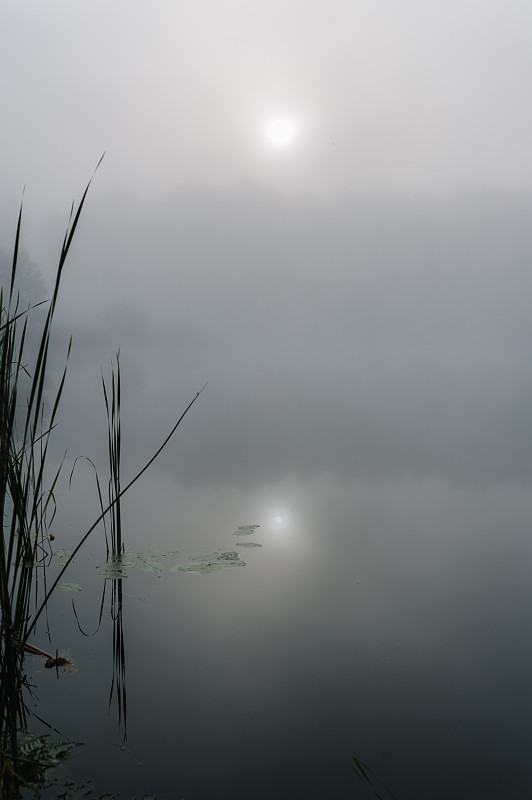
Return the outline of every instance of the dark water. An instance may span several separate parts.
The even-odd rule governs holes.
[[[329,204],[242,189],[183,191],[152,206],[103,199],[88,213],[87,230],[64,278],[54,354],[75,334],[54,459],[58,462],[68,446],[63,478],[56,490],[55,548],[72,548],[99,512],[94,472],[88,461],[79,461],[70,490],[67,481],[75,456],[91,456],[105,487],[107,432],[100,371],[121,346],[123,483],[148,460],[199,387],[210,382],[165,453],[123,500],[123,538],[129,552],[181,550],[183,556],[236,547],[235,526],[260,524],[252,538],[264,546],[240,550],[248,566],[199,575],[172,572],[169,561],[160,575],[131,569],[123,582],[123,626],[127,698],[127,742],[118,723],[116,695],[108,705],[113,669],[113,625],[107,596],[99,632],[87,638],[78,631],[71,597],[84,630],[96,630],[103,582],[95,567],[106,559],[102,531],[95,534],[65,577],[84,586],[75,596],[58,592],[50,605],[51,648],[69,649],[79,672],[56,677],[31,659],[39,712],[65,736],[86,743],[64,767],[68,776],[93,776],[99,792],[149,793],[168,800],[340,800],[369,796],[350,767],[353,754],[371,767],[401,800],[494,800],[531,797],[530,759],[532,559],[530,473],[530,337],[530,196],[460,195],[439,201],[341,198]],[[35,643],[48,650],[43,619]]]
[[[68,648],[79,672],[57,677],[32,658],[30,669],[39,699],[35,710],[68,737],[86,743],[64,767],[70,777],[93,776],[98,790],[155,794],[161,798],[362,798],[366,792],[349,766],[352,754],[369,764],[399,798],[471,798],[526,797],[531,788],[526,768],[531,742],[529,719],[532,655],[528,626],[532,590],[530,585],[529,502],[526,490],[460,490],[436,481],[340,485],[325,477],[306,486],[294,479],[253,497],[227,492],[186,493],[156,473],[124,506],[126,538],[131,548],[157,547],[191,553],[235,545],[230,532],[237,523],[261,523],[253,538],[264,547],[241,551],[248,566],[204,575],[171,573],[168,565],[160,576],[132,569],[123,583],[123,616],[127,690],[127,742],[118,728],[116,695],[108,710],[113,658],[109,592],[99,633],[83,638],[73,618],[70,593],[57,593],[49,610],[53,646]],[[102,582],[93,567],[102,561],[102,538],[92,541],[66,577],[85,586],[74,598],[80,622],[90,630],[96,628]],[[286,510],[286,523],[278,527],[264,512],[275,497]],[[160,510],[147,530],[150,503]],[[179,521],[178,508],[183,519],[194,518],[195,530]],[[70,535],[58,525],[56,542]]]

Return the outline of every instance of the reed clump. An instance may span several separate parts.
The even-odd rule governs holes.
[[[21,797],[20,786],[36,787],[28,777],[31,765],[38,769],[38,759],[49,764],[68,751],[68,743],[49,743],[38,740],[38,747],[28,745],[27,710],[23,693],[29,689],[24,670],[24,654],[29,653],[46,658],[45,668],[75,672],[75,667],[68,655],[56,652],[55,656],[35,646],[29,640],[52,595],[75,556],[90,535],[109,514],[111,528],[111,547],[113,555],[123,553],[120,507],[120,499],[144,473],[166,446],[203,389],[197,392],[156,452],[123,489],[120,480],[120,378],[119,355],[109,388],[103,385],[108,418],[110,474],[108,505],[83,535],[51,585],[47,585],[45,563],[53,536],[49,529],[55,513],[54,491],[62,466],[52,470],[48,463],[48,450],[65,381],[71,341],[68,345],[64,368],[54,395],[48,396],[48,360],[52,325],[64,269],[91,182],[91,178],[77,206],[72,207],[58,262],[51,299],[23,307],[17,287],[22,217],[22,204],[18,216],[10,272],[0,289],[0,511],[2,526],[0,541],[0,800],[12,800]],[[37,306],[43,306],[45,313],[35,348],[27,347],[28,322]],[[118,653],[119,675],[116,688],[125,719],[125,672],[122,641],[119,635],[114,643]],[[113,590],[113,612],[121,622],[121,582],[116,580]]]
[[[54,513],[53,491],[59,475],[59,469],[50,477],[46,468],[50,436],[53,430],[66,372],[66,363],[55,394],[48,403],[44,401],[51,331],[63,270],[89,186],[76,210],[72,210],[60,255],[52,295],[49,300],[36,351],[30,354],[26,345],[29,319],[36,306],[21,307],[17,284],[22,216],[22,205],[19,212],[10,274],[5,286],[0,287],[0,511],[2,523],[0,546],[0,790],[2,798],[18,797],[19,779],[24,766],[20,759],[19,732],[26,728],[26,708],[21,694],[26,684],[23,668],[23,658],[29,647],[28,639],[32,604],[42,591],[42,581],[36,569],[43,556],[48,539],[48,528]]]

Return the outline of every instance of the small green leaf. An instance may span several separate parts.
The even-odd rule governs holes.
[[[146,550],[136,554],[138,559],[149,561],[165,557],[167,555],[163,551],[155,550]]]
[[[150,562],[141,560],[134,565],[141,571],[152,572],[160,572],[164,569],[164,565],[159,562],[151,561]]]
[[[164,557],[164,553],[160,551],[148,550],[141,553],[137,554],[137,561],[134,566],[143,571],[159,572],[163,570],[164,566],[160,561],[156,560],[157,558]]]
[[[133,553],[119,553],[111,556],[110,561],[101,566],[105,566],[108,564],[114,566],[118,568],[125,568],[135,566],[136,562],[137,554]]]
[[[237,527],[237,528],[233,533],[234,536],[242,536],[249,535],[254,533],[256,529],[260,527],[260,525],[242,525]]]
[[[50,742],[47,736],[36,737],[30,734],[25,734],[20,744],[20,764],[21,776],[27,782],[36,786],[41,786],[45,779],[47,770],[58,765],[61,761],[70,756],[73,749],[82,743],[64,741],[56,742]]]
[[[217,552],[193,556],[189,556],[189,559],[192,563],[177,565],[171,568],[171,572],[186,572],[200,574],[208,574],[216,570],[224,568],[246,566],[245,562],[241,560],[238,553],[234,551]]]
[[[63,566],[67,564],[73,552],[72,550],[64,549],[64,548],[55,552],[54,558],[56,563],[61,566]],[[73,558],[71,563],[77,559]]]
[[[247,542],[239,542],[234,545],[240,548],[242,547],[251,548],[263,547],[262,546],[262,544],[255,542],[249,542],[245,541]]]
[[[171,572],[195,572],[200,573],[204,568],[206,564],[199,563],[194,564],[184,564],[176,565],[171,568]]]
[[[239,554],[235,551],[226,551],[228,552],[223,552],[219,553],[218,558],[218,560],[225,561],[235,561],[239,560]]]
[[[127,573],[123,569],[120,565],[110,562],[105,564],[104,564],[97,567],[99,575],[103,578],[107,580],[119,579],[128,577]]]

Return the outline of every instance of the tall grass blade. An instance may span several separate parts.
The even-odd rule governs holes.
[[[43,601],[35,614],[28,623],[26,630],[26,638],[30,635],[35,628],[36,624],[47,604],[54,590],[62,578],[74,558],[86,541],[109,511],[113,504],[109,504],[93,523],[80,540],[48,591]],[[206,383],[196,394],[187,406],[161,445],[150,459],[126,486],[125,488],[121,489],[117,499],[123,497],[129,490],[141,477],[156,459],[169,442],[186,415],[195,403],[207,385]]]
[[[26,724],[26,710],[22,694],[25,683],[23,668],[23,653],[27,644],[32,599],[40,593],[36,567],[42,559],[47,541],[47,518],[51,494],[47,492],[44,484],[49,443],[65,381],[66,365],[49,409],[44,394],[52,323],[64,267],[92,178],[75,210],[73,206],[57,269],[52,298],[42,327],[35,355],[28,353],[26,339],[28,315],[34,306],[20,311],[16,289],[20,248],[23,208],[21,203],[16,228],[8,298],[2,288],[0,296],[0,511],[2,522],[0,545],[0,795],[4,798],[17,797],[21,760],[18,742],[18,732]],[[57,472],[52,481],[52,487],[57,479]]]
[[[382,781],[379,776],[374,775],[370,767],[354,756],[352,756],[353,763],[351,766],[357,776],[370,792],[379,800],[386,800],[386,796],[385,798],[376,787],[371,777],[372,773],[387,793],[387,798],[391,798],[391,800],[399,800]]]

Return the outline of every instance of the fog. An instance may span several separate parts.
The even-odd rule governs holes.
[[[162,0],[148,5],[137,0],[94,1],[88,4],[58,0],[43,5],[36,0],[21,4],[7,0],[0,11],[0,72],[4,120],[0,166],[4,191],[19,199],[22,184],[44,203],[64,204],[78,191],[104,149],[110,155],[99,184],[152,198],[185,182],[227,185],[247,178],[290,191],[307,190],[330,194],[347,187],[418,191],[482,185],[529,186],[531,177],[529,150],[531,111],[528,99],[532,56],[529,39],[532,12],[526,0],[512,0],[503,6],[498,0],[454,0],[391,2],[296,0],[251,3],[235,0],[221,4],[207,0],[191,4]],[[281,114],[296,118],[300,131],[298,145],[286,153],[265,148],[262,133],[268,118]]]
[[[511,769],[516,792],[523,786],[522,760],[530,739],[525,724],[531,651],[526,635],[530,594],[530,396],[530,194],[502,190],[409,199],[347,195],[335,199],[287,198],[278,191],[242,186],[230,189],[181,189],[153,204],[128,198],[90,196],[64,280],[55,334],[54,363],[59,375],[70,334],[73,342],[56,440],[58,460],[66,449],[65,478],[58,490],[57,538],[70,547],[99,511],[92,468],[79,462],[71,490],[65,482],[76,455],[89,456],[105,476],[106,428],[100,371],[109,379],[114,352],[121,349],[123,480],[131,478],[157,448],[195,393],[209,382],[151,473],[123,502],[128,547],[195,552],[230,546],[235,524],[259,523],[260,552],[246,552],[246,570],[197,587],[179,586],[169,573],[154,587],[128,585],[128,603],[135,608],[127,646],[140,675],[152,674],[172,710],[169,718],[152,710],[156,698],[131,676],[129,702],[132,720],[152,718],[162,744],[150,755],[150,727],[139,726],[120,784],[104,756],[80,756],[83,772],[98,775],[101,787],[139,789],[128,773],[136,758],[146,765],[141,786],[170,798],[178,785],[190,795],[244,797],[253,785],[255,797],[347,797],[357,789],[346,763],[353,753],[367,759],[395,790],[409,797],[496,796]],[[204,746],[219,749],[217,779],[204,775],[199,787],[189,770]],[[500,770],[485,772],[485,758],[502,728],[512,732],[500,740]],[[77,605],[85,620],[97,613],[90,594]],[[178,746],[180,780],[163,765]],[[72,706],[59,713],[58,724],[72,731]],[[265,756],[274,765],[269,778],[256,787]],[[91,725],[79,708],[84,728],[72,734],[86,741]],[[243,767],[229,768],[227,758],[238,751]],[[92,723],[101,749],[101,723]],[[308,774],[302,766],[310,756],[314,765]]]
[[[530,480],[530,435],[528,421],[531,371],[528,358],[531,239],[528,226],[532,196],[490,192],[411,201],[346,196],[334,201],[296,200],[246,187],[232,190],[184,190],[148,208],[123,199],[119,211],[111,200],[89,206],[65,282],[61,314],[65,342],[73,334],[72,371],[69,392],[75,394],[76,416],[92,385],[100,393],[98,373],[120,347],[126,393],[122,410],[135,429],[135,448],[148,448],[170,425],[176,412],[207,380],[209,384],[180,435],[180,483],[247,486],[293,474],[309,479],[327,472],[342,480],[437,477],[463,486]],[[159,467],[172,470],[174,455],[161,459]]]
[[[10,254],[23,190],[24,294],[38,301],[52,282],[70,210],[93,175],[62,281],[51,355],[50,397],[72,346],[51,456],[65,467],[55,492],[57,546],[72,548],[99,510],[91,462],[74,459],[87,455],[106,476],[107,426],[101,383],[120,351],[123,481],[129,481],[155,452],[190,401],[207,384],[166,449],[122,503],[127,547],[195,552],[236,546],[230,535],[237,524],[256,524],[261,549],[245,551],[246,568],[194,579],[191,575],[129,575],[126,602],[130,736],[127,748],[118,753],[115,720],[107,719],[108,686],[101,670],[111,642],[81,638],[65,597],[55,598],[49,612],[79,660],[79,674],[53,688],[37,673],[42,710],[65,735],[88,742],[72,773],[94,775],[98,789],[191,798],[336,800],[365,794],[349,767],[352,754],[366,760],[400,798],[498,798],[531,792],[525,764],[530,750],[530,547],[532,210],[530,4],[490,0],[306,2],[92,2],[6,3],[0,8],[0,81],[4,122],[0,152],[0,248]],[[80,555],[69,579],[84,583],[76,606],[84,625],[97,616],[101,580],[92,568],[105,559],[101,537]],[[268,141],[268,124],[279,116],[295,126],[288,143]]]

